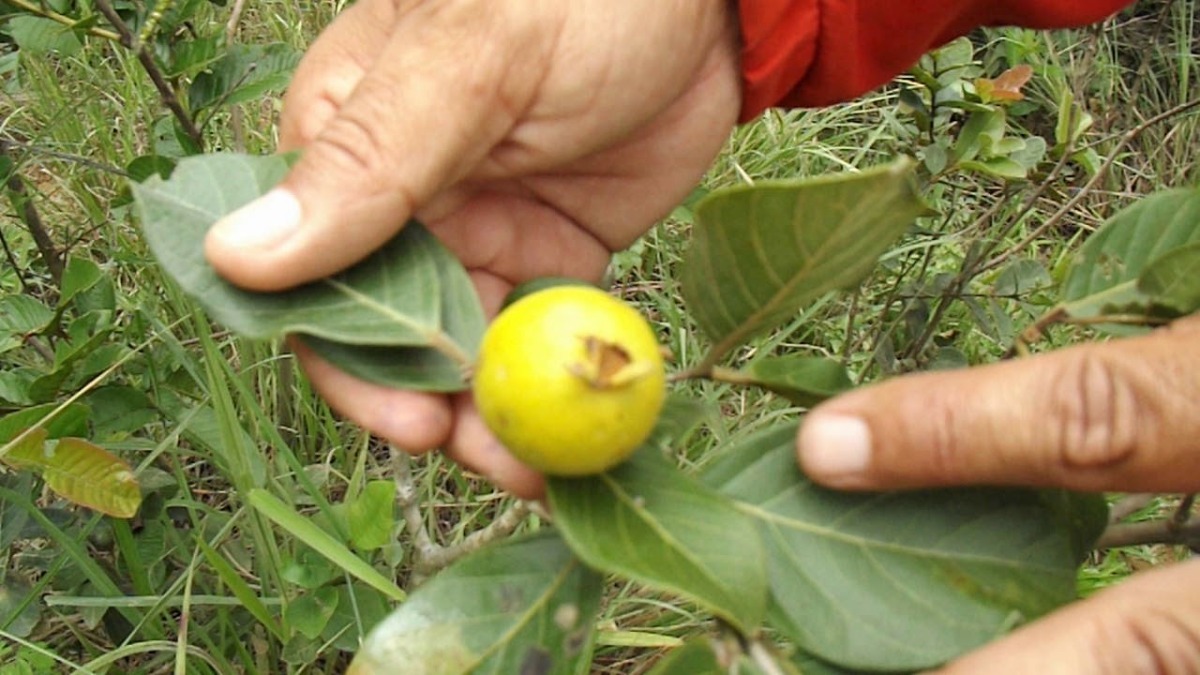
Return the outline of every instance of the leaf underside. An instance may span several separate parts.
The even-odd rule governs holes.
[[[704,474],[705,482],[733,500],[755,523],[765,543],[771,596],[769,623],[814,655],[843,667],[870,669],[922,669],[941,663],[1075,598],[1075,570],[1104,521],[1105,507],[1100,497],[1028,490],[982,488],[881,493],[840,493],[820,487],[805,478],[794,464],[795,427],[786,426],[748,440]]]
[[[929,213],[916,191],[913,162],[902,159],[890,165],[858,173],[737,187],[712,193],[697,206],[693,237],[680,273],[683,297],[697,323],[714,343],[717,356],[795,316],[808,303],[828,292],[855,286],[871,272],[878,258],[919,216]]]
[[[284,157],[254,157],[231,154],[212,154],[183,159],[167,181],[155,176],[133,188],[146,240],[165,271],[217,320],[243,336],[264,339],[291,333],[302,335],[316,351],[349,370],[377,382],[416,389],[445,391],[465,388],[463,375],[473,360],[485,326],[484,314],[469,278],[459,261],[419,223],[410,222],[390,241],[361,262],[337,275],[286,291],[267,293],[246,291],[223,280],[203,255],[206,232],[218,219],[265,193],[283,177],[289,165]]]
[[[591,566],[693,600],[748,633],[760,624],[766,610],[766,583],[762,544],[750,521],[727,500],[670,465],[653,446],[643,448],[630,460],[608,473],[580,479],[549,479],[547,490],[555,522],[575,553]]]
[[[479,550],[444,570],[411,595],[409,599],[369,634],[350,669],[351,675],[383,675],[394,672],[409,675],[465,675],[469,673],[536,673],[548,675],[579,675],[588,672],[596,617],[603,589],[603,579],[580,563],[552,531],[546,531]]]

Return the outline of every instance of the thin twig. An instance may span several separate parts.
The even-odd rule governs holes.
[[[44,342],[34,335],[25,336],[25,343],[32,347],[48,364],[54,364],[56,360],[55,352]]]
[[[65,153],[36,146],[32,144],[24,143],[8,138],[0,138],[0,152],[7,153],[14,150],[41,155],[76,164],[126,178],[131,177],[127,171],[117,166],[97,161],[83,156]]]
[[[4,235],[2,230],[0,230],[0,245],[10,265],[14,271],[23,293],[29,294],[32,289],[24,277],[23,271],[20,266]]]
[[[1123,524],[1110,526],[1099,539],[1094,548],[1100,549],[1153,544],[1186,545],[1193,549],[1200,548],[1200,520],[1195,520],[1178,527],[1171,518],[1144,522]]]
[[[30,233],[41,258],[53,280],[56,288],[61,288],[64,265],[61,253],[55,245],[25,184],[24,180],[16,169],[14,164],[14,169],[7,177],[5,183],[9,198],[21,221]],[[0,146],[0,158],[8,157],[5,147]]]
[[[57,22],[75,31],[79,22],[71,17],[63,15],[39,4],[32,3],[27,0],[0,0],[0,2],[36,16]],[[116,33],[92,26],[85,29],[88,35],[116,42],[120,42],[120,36]]]
[[[1107,173],[1124,149],[1141,134],[1151,127],[1170,118],[1184,113],[1193,108],[1200,106],[1200,97],[1176,106],[1146,120],[1124,133],[1114,147],[1108,154],[1096,172],[1083,187],[1078,190],[1075,195],[1019,243],[998,255],[980,268],[980,272],[990,270],[1002,263],[1016,251],[1024,248],[1060,222],[1091,193]]]
[[[514,503],[487,526],[473,533],[457,544],[432,550],[420,562],[420,571],[428,575],[446,567],[465,555],[474,552],[495,541],[508,537],[524,522],[530,511],[528,505],[524,502],[519,501]]]
[[[421,510],[414,476],[411,469],[411,456],[405,450],[389,445],[393,475],[397,488],[397,500],[418,557],[422,556],[435,546],[425,525]]]
[[[1197,495],[1195,493],[1184,496],[1170,521],[1178,528],[1183,528],[1191,520],[1193,508],[1196,502]]]
[[[1135,513],[1152,504],[1157,497],[1155,493],[1136,493],[1125,496],[1110,507],[1109,516],[1110,523],[1115,524],[1124,520]]]
[[[118,31],[120,44],[135,52],[137,59],[157,90],[161,101],[168,108],[197,148],[204,149],[203,136],[188,112],[184,109],[175,92],[156,62],[150,49],[145,45],[139,45],[136,37],[128,26],[113,8],[108,0],[95,0],[95,7],[113,26]]]
[[[240,152],[246,152],[246,136],[243,109],[239,106],[232,106],[230,110],[230,126],[234,139],[234,149]],[[231,10],[230,17],[225,27],[226,46],[232,45],[235,40],[241,18],[244,10],[245,0],[235,0]]]
[[[464,556],[512,534],[533,510],[531,504],[517,501],[488,525],[466,537],[460,542],[451,546],[442,546],[434,542],[425,523],[414,475],[412,471],[410,454],[390,444],[391,464],[397,489],[397,501],[413,543],[412,568],[413,582],[417,584]]]

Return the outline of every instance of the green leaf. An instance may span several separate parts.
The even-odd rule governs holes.
[[[397,586],[393,580],[387,578],[341,543],[273,495],[262,489],[255,489],[248,496],[249,504],[294,537],[325,557],[348,573],[396,601],[403,602],[406,597],[405,592]]]
[[[1161,314],[1162,307],[1155,307],[1154,289],[1165,288],[1162,282],[1189,268],[1174,266],[1187,261],[1188,253],[1178,253],[1179,258],[1168,258],[1162,270],[1152,273],[1147,288],[1142,289],[1139,279],[1152,264],[1179,249],[1200,243],[1200,188],[1161,191],[1144,198],[1114,215],[1083,244],[1073,261],[1061,291],[1064,310],[1072,317],[1097,316],[1107,314]],[[1172,287],[1168,294],[1183,293],[1178,297],[1167,301],[1187,303],[1188,282],[1181,279],[1181,285]]]
[[[1051,287],[1053,283],[1049,273],[1041,262],[1033,259],[1019,258],[1006,265],[997,277],[992,286],[992,290],[995,295],[1021,297],[1037,291],[1046,289]]]
[[[656,424],[650,436],[651,441],[668,446],[689,434],[706,420],[719,413],[716,407],[705,401],[674,392],[669,392]]]
[[[963,161],[958,164],[959,168],[1001,179],[1021,180],[1026,178],[1028,171],[1027,167],[1016,161],[1007,157],[992,157],[985,160],[975,160]]]
[[[417,372],[419,378],[433,371],[434,389],[445,388],[445,363],[429,364],[430,350],[449,361],[460,371],[471,364],[486,322],[469,278],[457,259],[420,225],[412,221],[390,242],[357,265],[339,275],[280,293],[255,293],[236,288],[219,277],[203,256],[203,239],[208,229],[223,215],[259,196],[282,177],[288,168],[284,158],[215,154],[182,160],[168,181],[153,178],[133,187],[148,243],[166,271],[219,321],[248,337],[269,338],[291,332],[309,336],[322,355],[374,365],[384,357],[372,347],[404,347],[412,350],[415,364],[401,363],[387,371],[393,376]],[[368,347],[359,354],[344,347],[326,348],[325,341]],[[459,372],[456,388],[466,387]],[[389,349],[388,359],[404,355]]]
[[[41,604],[39,598],[35,596],[33,586],[19,577],[15,572],[9,572],[0,583],[0,631],[21,638],[29,637],[41,619]]]
[[[75,403],[63,407],[56,413],[59,408],[59,404],[46,404],[28,408],[0,417],[0,445],[5,444],[27,429],[36,425],[42,427],[50,440],[67,436],[86,436],[91,412],[86,405]]]
[[[960,165],[981,158],[986,159],[990,157],[989,151],[1003,140],[1006,124],[1006,115],[1002,108],[973,112],[963,126],[953,149],[956,160]]]
[[[281,573],[283,579],[304,589],[312,590],[320,587],[340,577],[342,573],[329,559],[307,546],[297,544],[294,548],[293,557],[287,561]]]
[[[301,342],[319,354],[322,358],[346,373],[363,380],[395,388],[411,389],[432,392],[457,392],[465,389],[463,367],[444,354],[431,348],[370,346],[349,345],[309,336],[300,336]]]
[[[157,119],[153,125],[152,134],[153,142],[152,151],[155,155],[176,159],[200,154],[202,150],[190,136],[184,131],[175,117],[168,114]]]
[[[876,260],[926,209],[916,192],[913,161],[902,160],[860,173],[738,187],[712,193],[698,205],[693,237],[681,272],[682,296],[702,330],[717,344],[712,351],[718,357],[741,343],[794,317],[803,305],[830,291],[852,287],[872,271]]]
[[[806,479],[796,466],[794,453],[795,425],[787,425],[747,439],[704,474],[705,482],[738,502],[740,509],[755,521],[766,543],[772,603],[768,622],[807,651],[840,667],[890,670],[927,668],[948,660],[1074,599],[1076,570],[1096,529],[1096,515],[1105,509],[1100,495],[1065,497],[1059,492],[982,488],[875,493],[845,493],[824,489]]]
[[[347,517],[352,544],[361,551],[370,551],[378,549],[392,542],[395,516],[396,483],[391,480],[368,481],[361,494],[349,502]]]
[[[191,74],[210,66],[223,57],[225,53],[223,49],[225,40],[223,34],[219,33],[211,36],[181,41],[174,44],[170,48],[167,68],[164,69],[164,75],[173,78]]]
[[[189,90],[189,102],[192,110],[197,111],[217,105],[230,106],[246,101],[257,100],[269,93],[283,90],[287,85],[300,58],[300,52],[285,43],[274,43],[263,45],[251,45],[237,44],[230,46],[220,58],[211,64],[209,70],[196,76]]]
[[[12,371],[0,371],[0,401],[4,401],[18,405],[30,405],[34,402],[28,393],[33,380],[37,377],[37,373],[31,369],[19,368]]]
[[[330,587],[323,587],[302,595],[291,602],[285,612],[285,620],[289,626],[308,638],[315,639],[325,630],[339,603],[339,595],[337,589]]]
[[[63,56],[70,56],[75,54],[82,48],[82,44],[76,35],[67,27],[50,19],[32,16],[15,16],[6,21],[6,31],[21,49],[31,55],[39,55],[53,52]]]
[[[27,538],[26,528],[31,524],[29,514],[18,505],[10,503],[4,500],[0,500],[0,551],[8,551],[10,546],[17,540]],[[0,474],[0,486],[21,493],[29,494],[33,493],[33,478],[31,474],[22,472],[16,473]]]
[[[122,385],[113,385],[97,388],[83,399],[92,410],[93,437],[100,440],[116,437],[121,438],[141,429],[158,418],[159,414],[147,395],[141,389]]]
[[[46,439],[46,432],[39,429],[11,448],[0,460],[17,468],[39,471],[49,488],[67,500],[117,518],[132,518],[141,502],[141,492],[130,464],[97,446],[79,438]]]
[[[33,298],[26,295],[10,295],[0,299],[0,336],[8,334],[22,338],[26,336],[41,333],[53,322],[55,315],[53,309]]]
[[[92,288],[105,277],[104,271],[94,261],[76,256],[71,256],[66,263],[63,274],[58,305],[62,307],[67,305],[79,294]]]
[[[131,181],[140,183],[154,176],[164,179],[169,178],[177,163],[175,159],[160,155],[153,154],[140,156],[134,159],[125,167]]]
[[[748,378],[750,383],[778,393],[799,406],[812,407],[825,400],[854,387],[844,365],[833,359],[822,357],[796,356],[757,359],[739,375]]]
[[[1137,285],[1139,291],[1150,298],[1154,304],[1174,310],[1181,316],[1190,314],[1200,309],[1200,240],[1189,244],[1178,247],[1148,263],[1138,278]],[[1199,221],[1196,229],[1200,229]]]
[[[386,596],[359,583],[335,585],[338,598],[334,611],[321,636],[322,641],[331,644],[338,649],[351,652],[359,649],[372,629],[382,623],[391,610]]]
[[[636,453],[632,459],[608,473],[580,479],[548,478],[547,493],[557,528],[577,555],[594,568],[626,577],[652,587],[681,595],[702,605],[745,632],[752,632],[764,616],[767,594],[761,542],[752,522],[727,500],[670,465],[655,448],[647,447]]]
[[[589,672],[594,625],[602,595],[603,579],[580,563],[553,532],[548,531],[512,540],[472,553],[428,581],[368,636],[350,668],[349,675],[380,675],[403,672],[407,675],[462,675],[480,673],[537,673],[541,675],[580,675]]]

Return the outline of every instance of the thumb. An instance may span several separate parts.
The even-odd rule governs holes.
[[[1141,573],[1129,580],[1034,623],[951,664],[940,674],[1038,673],[1044,675],[1090,673],[1193,673],[1200,660],[1200,560]]]
[[[798,438],[799,459],[807,474],[817,481],[839,488],[874,489],[969,484],[1055,486],[1081,490],[1194,491],[1200,488],[1195,440],[1200,432],[1200,315],[1146,336],[1103,344],[1092,344],[976,369],[902,377],[851,393],[815,408],[803,423]]]
[[[513,121],[498,104],[505,65],[513,61],[505,39],[471,39],[496,12],[463,13],[460,2],[417,6],[398,18],[392,2],[364,0],[348,9],[311,49],[297,72],[285,103],[284,128],[300,130],[303,156],[277,188],[219,221],[206,238],[206,255],[220,274],[234,283],[254,290],[277,290],[330,275],[358,261],[389,240],[422,205],[468,173],[510,129]],[[361,76],[353,87],[347,86],[344,76],[355,71]],[[462,44],[473,44],[471,58],[462,57]],[[448,99],[451,91],[468,92]],[[308,117],[300,122],[285,119]]]

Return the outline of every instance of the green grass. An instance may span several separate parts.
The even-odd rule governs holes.
[[[58,401],[86,388],[120,386],[142,394],[149,413],[127,430],[115,421],[99,442],[132,461],[153,484],[138,520],[120,524],[71,508],[18,475],[0,475],[0,485],[23,499],[0,501],[3,528],[31,522],[0,551],[0,582],[50,597],[32,604],[40,613],[0,629],[0,674],[57,671],[144,673],[174,672],[219,673],[340,673],[356,640],[386,606],[385,596],[326,559],[320,548],[248,506],[249,494],[263,489],[337,536],[339,506],[357,498],[370,480],[391,480],[387,447],[327,410],[280,346],[251,342],[222,332],[161,276],[137,234],[116,168],[154,149],[154,126],[166,112],[134,58],[116,46],[94,43],[73,57],[24,59],[0,96],[3,137],[23,139],[11,154],[58,246],[101,265],[114,287],[112,351],[94,365],[125,360],[112,374],[80,371]],[[974,275],[963,263],[972,248],[994,240],[998,252],[1024,240],[1073,197],[1088,177],[1075,167],[1048,186],[1023,218],[1014,217],[1035,186],[955,173],[929,188],[929,198],[941,214],[899,245],[861,289],[821,300],[783,328],[738,351],[731,360],[740,365],[771,354],[806,353],[841,357],[859,382],[955,362],[994,362],[1052,299],[1047,287],[996,295],[1006,265]],[[1195,2],[1142,2],[1133,13],[1100,29],[1048,34],[1005,29],[980,36],[978,56],[990,76],[1015,63],[1029,62],[1038,72],[1015,123],[1019,133],[1051,134],[1061,92],[1072,90],[1097,118],[1085,141],[1103,158],[1125,132],[1189,101],[1197,76]],[[770,114],[736,131],[704,182],[704,188],[868,167],[905,152],[922,152],[892,88],[831,109]],[[1148,126],[1117,156],[1110,175],[1052,228],[1032,240],[1010,260],[1035,261],[1055,280],[1075,247],[1108,215],[1148,191],[1196,182],[1200,121],[1194,109]],[[681,209],[614,264],[613,290],[641,306],[680,365],[695,362],[706,343],[678,300],[677,273],[690,225],[690,213]],[[624,645],[634,633],[680,639],[709,624],[708,616],[627,583],[610,591],[601,623],[614,645],[601,647],[595,672],[642,673],[661,647]],[[453,545],[492,522],[511,500],[434,453],[412,463],[422,522],[440,544]],[[702,380],[684,385],[684,392],[719,409],[678,453],[680,463],[702,467],[722,445],[797,412],[776,396]],[[245,44],[280,40],[304,47],[333,16],[329,2],[304,12],[284,0],[250,0],[237,38]],[[56,291],[15,211],[5,206],[0,229],[12,257],[0,265],[0,297],[22,293],[50,300]],[[342,591],[333,633],[305,636],[288,610],[316,579]],[[1144,547],[1099,556],[1080,579],[1087,591],[1179,553]],[[275,99],[241,106],[247,151],[266,152],[274,145]],[[371,554],[375,569],[411,589],[411,533],[397,522],[397,545]],[[229,115],[222,113],[206,129],[213,149],[236,146]],[[41,363],[35,350],[25,347],[0,353],[3,369]],[[1077,330],[1055,330],[1047,347],[1086,338]],[[223,24],[229,10],[211,6],[205,19]],[[957,294],[946,284],[962,275]]]

